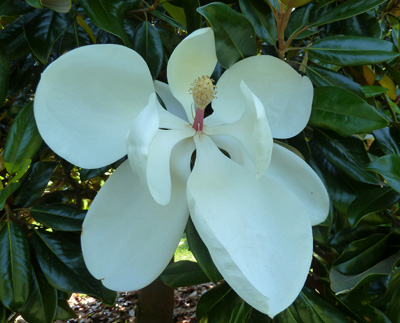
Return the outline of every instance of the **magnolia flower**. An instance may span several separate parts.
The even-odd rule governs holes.
[[[183,233],[189,213],[215,264],[229,285],[249,304],[272,317],[290,305],[302,289],[310,267],[312,256],[312,226],[325,220],[329,204],[327,193],[319,177],[300,157],[273,142],[273,138],[289,138],[299,133],[305,126],[310,116],[313,90],[311,82],[280,60],[269,56],[250,57],[238,62],[223,74],[215,87],[210,77],[217,63],[213,32],[209,27],[194,32],[180,43],[171,56],[167,66],[168,83],[153,82],[147,65],[135,51],[119,45],[94,45],[78,48],[60,57],[45,70],[37,89],[34,110],[39,130],[46,143],[59,155],[75,165],[86,168],[98,168],[114,162],[127,154],[128,158],[110,177],[94,199],[83,225],[82,234],[83,256],[89,271],[107,287],[114,290],[135,290],[145,287],[160,275],[170,261]],[[204,119],[204,109],[211,102],[213,110],[212,115]],[[167,109],[162,108],[159,97]],[[191,168],[195,150],[195,163]]]

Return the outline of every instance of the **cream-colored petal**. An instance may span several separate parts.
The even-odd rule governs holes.
[[[260,100],[255,96],[246,84],[242,80],[240,87],[240,89],[245,99],[245,109],[240,119],[235,122],[213,127],[205,127],[204,132],[210,135],[215,135],[222,134],[229,135],[239,140],[240,142],[252,158],[254,163],[256,176],[258,177],[262,176],[269,165],[271,158],[273,144],[273,140],[267,119],[265,113],[264,107]]]
[[[122,46],[109,44],[85,46],[75,49],[63,55],[48,67],[43,73],[36,92],[34,104],[34,112],[39,131],[46,143],[59,155],[70,162],[84,168],[98,168],[109,164],[126,155],[125,138],[136,115],[146,106],[149,95],[154,92],[153,82],[147,66],[141,56],[134,51]]]
[[[296,194],[303,203],[309,214],[312,226],[323,222],[328,215],[330,202],[326,188],[319,177],[314,171],[305,161],[295,154],[287,149],[277,144],[274,144],[272,158],[270,166],[264,176],[275,181],[285,185],[287,189]]]
[[[245,107],[245,100],[242,95],[240,89],[240,84],[242,80],[247,84],[250,89],[260,100],[264,106],[266,111],[266,115],[274,138],[288,138],[297,135],[306,125],[310,116],[313,97],[313,86],[309,79],[300,75],[291,67],[286,63],[274,57],[265,55],[260,55],[247,58],[236,63],[222,75],[217,84],[217,97],[212,104],[214,111],[214,118],[221,120],[221,123],[228,123],[236,121],[241,115]]]
[[[211,76],[217,62],[214,37],[213,32],[211,28],[203,28],[197,30],[188,36],[176,47],[169,60],[167,70],[168,82],[172,93],[176,99],[180,101],[187,115],[189,122],[193,122],[192,110],[193,100],[192,96],[189,92],[192,83],[199,77],[203,75]]]
[[[170,156],[175,145],[186,138],[191,137],[195,134],[195,130],[182,120],[174,116],[165,110],[159,110],[156,95],[152,94],[149,100],[149,104],[141,112],[134,121],[126,141],[129,161],[132,167],[137,173],[143,186],[148,189],[150,193],[157,203],[162,205],[166,205],[170,202],[171,193]],[[174,118],[180,120],[183,124],[181,128],[169,130],[159,130],[161,116],[159,117],[160,112],[167,114]]]
[[[181,103],[173,96],[168,84],[165,83],[157,80],[155,80],[154,83],[155,89],[157,94],[158,94],[165,105],[166,109],[171,113],[183,120],[188,121],[185,110],[183,108]]]
[[[195,140],[197,155],[195,165],[188,182],[187,195],[190,213],[198,232],[208,248],[215,264],[228,283],[245,301],[258,310],[272,317],[287,308],[299,294],[307,277],[312,257],[312,231],[309,217],[301,201],[284,186],[274,180],[263,177],[256,180],[253,173],[224,156],[206,135],[196,135]]]
[[[179,176],[175,177],[173,182],[174,188],[170,203],[166,206],[161,206],[155,202],[142,186],[139,180],[132,170],[127,160],[114,172],[101,189],[92,204],[84,221],[81,241],[84,260],[89,270],[97,279],[101,279],[104,285],[112,290],[121,291],[137,290],[146,286],[159,276],[171,259],[183,233],[188,217],[188,211],[185,196],[185,181],[181,181]]]

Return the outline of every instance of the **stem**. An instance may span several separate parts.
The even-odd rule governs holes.
[[[279,48],[279,58],[283,60],[284,60],[284,56],[288,45],[285,42],[284,35],[285,37],[285,30],[289,21],[290,17],[292,13],[293,5],[293,1],[295,0],[291,0],[287,6],[286,11],[283,7],[283,5],[280,6],[279,17],[277,25],[278,38]]]
[[[392,116],[393,120],[397,125],[398,123],[398,121],[395,113],[392,108],[388,99],[387,95],[385,93],[384,97],[387,104],[389,110]]]
[[[290,37],[286,43],[286,47],[289,47],[293,40],[300,34],[310,28],[310,26],[306,26],[304,27],[299,30],[294,34]]]

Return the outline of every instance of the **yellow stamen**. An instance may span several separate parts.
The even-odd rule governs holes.
[[[213,83],[213,80],[208,76],[204,75],[199,77],[191,84],[193,86],[189,89],[189,93],[193,95],[193,98],[197,108],[204,110],[209,103],[215,98],[216,92],[216,87]]]

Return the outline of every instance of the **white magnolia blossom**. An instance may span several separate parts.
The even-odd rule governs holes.
[[[272,317],[290,305],[302,289],[310,267],[312,256],[312,226],[323,222],[328,214],[329,202],[326,190],[316,173],[297,155],[273,142],[273,138],[290,138],[302,130],[310,118],[313,89],[311,82],[280,60],[264,55],[247,58],[238,62],[223,74],[216,85],[217,95],[209,78],[217,63],[213,32],[209,27],[193,33],[180,43],[171,56],[167,68],[168,84],[153,80],[146,63],[135,51],[119,45],[91,45],[72,50],[58,59],[45,70],[37,89],[34,107],[35,118],[42,137],[55,152],[70,162],[84,168],[98,168],[116,161],[127,154],[129,158],[109,178],[94,200],[83,223],[82,242],[83,256],[89,271],[108,288],[121,291],[141,289],[157,278],[169,263],[182,235],[190,215],[216,266],[230,286],[249,304]],[[213,113],[203,121],[204,107],[212,100]],[[167,109],[162,108],[156,93],[161,98]],[[189,168],[196,150],[194,168]],[[221,150],[229,154],[229,159]]]

